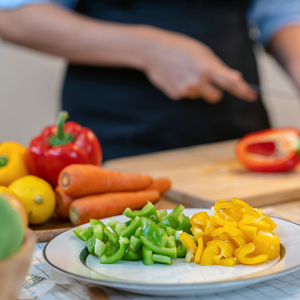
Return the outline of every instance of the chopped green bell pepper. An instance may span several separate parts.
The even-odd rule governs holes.
[[[96,254],[100,257],[106,252],[107,246],[107,245],[100,240],[96,238],[95,246],[94,250],[95,254]]]
[[[152,260],[153,253],[147,246],[143,245],[142,248],[142,260],[143,264],[149,266],[154,264],[153,259]]]
[[[172,258],[176,258],[177,256],[177,252],[176,248],[172,248],[160,247],[153,244],[149,239],[144,236],[141,236],[140,238],[143,244],[143,245],[147,246],[150,250],[157,254],[165,255],[170,257]]]
[[[133,261],[140,260],[142,259],[142,255],[138,253],[134,252],[130,250],[126,253],[125,254],[122,259],[125,260]]]
[[[155,254],[153,254],[152,258],[154,262],[158,262],[159,263],[171,265],[172,263],[172,258],[167,256]]]
[[[83,230],[81,226],[76,227],[73,231],[73,232],[77,237],[83,241],[85,240],[80,236],[80,232],[84,231]]]
[[[130,225],[120,232],[122,237],[126,237],[130,238],[130,236],[134,235],[137,228],[141,226],[142,225],[142,221],[140,217],[136,216],[134,220],[130,223]]]
[[[112,264],[122,259],[122,258],[125,254],[129,244],[129,239],[126,237],[120,237],[119,244],[120,244],[120,248],[115,252],[110,255],[107,255],[106,253],[103,255],[102,255],[100,260],[101,264]]]
[[[130,243],[129,247],[130,251],[135,252],[135,253],[139,251],[140,250],[142,246],[142,242],[141,242],[140,238],[133,236],[131,236],[130,239]]]
[[[176,230],[179,227],[180,223],[180,222],[176,216],[172,213],[170,213],[162,219],[162,221],[157,224],[160,227],[166,228],[167,226],[172,228]]]
[[[156,209],[152,203],[148,201],[148,203],[140,210],[136,210],[132,211],[130,208],[126,208],[126,210],[122,213],[127,217],[133,219],[137,216],[142,217],[146,217],[151,218],[149,217],[155,218],[157,217],[157,213]]]
[[[113,243],[116,243],[119,239],[119,237],[118,234],[115,232],[116,231],[109,226],[106,226],[104,230],[104,232]]]
[[[141,229],[140,232],[141,236],[144,236],[151,240],[154,244],[160,247],[162,247],[166,245],[167,241],[167,235],[164,230],[157,225],[152,221],[144,217],[141,217],[142,223]]]

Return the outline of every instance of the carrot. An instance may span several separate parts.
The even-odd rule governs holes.
[[[88,195],[97,194],[105,192],[112,192],[135,191],[146,189],[151,184],[152,180],[150,176],[132,173],[121,172],[119,171],[107,169],[99,166],[84,164],[74,164],[66,167],[62,170],[59,176],[58,182],[65,194],[75,198]]]
[[[160,199],[160,193],[156,190],[152,190],[148,191],[124,192],[106,193],[96,195],[92,195],[84,197],[79,198],[73,201],[70,206],[69,212],[69,216],[70,220],[74,225],[78,225],[86,223],[90,221],[90,218],[99,219],[121,214],[128,207],[133,210],[137,209],[141,209],[149,201],[153,203]]]
[[[170,189],[171,183],[171,181],[167,178],[158,178],[160,179],[153,180],[153,182],[144,190],[157,190],[162,194],[166,192]]]
[[[69,210],[69,207],[74,198],[71,197],[65,194],[62,189],[58,186],[57,186],[55,190],[56,198],[56,212],[61,218],[65,218],[67,219],[69,218],[68,214]]]

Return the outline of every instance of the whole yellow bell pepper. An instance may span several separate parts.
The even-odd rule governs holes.
[[[12,182],[17,179],[24,176],[28,175],[29,173],[27,165],[28,153],[28,149],[25,147],[15,142],[8,141],[0,144],[0,185],[7,186]]]
[[[243,264],[250,265],[261,263],[267,261],[269,258],[268,254],[263,254],[251,257],[247,257],[247,255],[253,253],[255,249],[255,245],[253,243],[249,243],[239,248],[234,251],[234,255],[238,261],[239,262]]]

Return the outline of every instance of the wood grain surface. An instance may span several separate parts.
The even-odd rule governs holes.
[[[106,162],[104,166],[110,168],[125,171],[142,173],[151,175],[153,178],[168,177],[172,182],[172,190],[165,195],[174,201],[195,207],[210,207],[213,203],[221,198],[229,201],[232,197],[236,197],[246,201],[251,205],[257,207],[291,200],[300,198],[300,166],[292,172],[272,174],[256,173],[248,171],[237,159],[234,152],[236,140],[210,144],[154,153],[112,160]]]

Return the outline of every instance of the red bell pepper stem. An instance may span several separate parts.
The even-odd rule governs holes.
[[[49,138],[49,144],[52,146],[62,146],[67,144],[73,142],[74,138],[75,137],[71,134],[67,133],[64,132],[64,127],[65,123],[69,116],[67,111],[61,111],[59,114],[57,122],[57,134]]]
[[[8,158],[5,156],[0,156],[0,167],[2,167],[6,166],[8,162]]]

